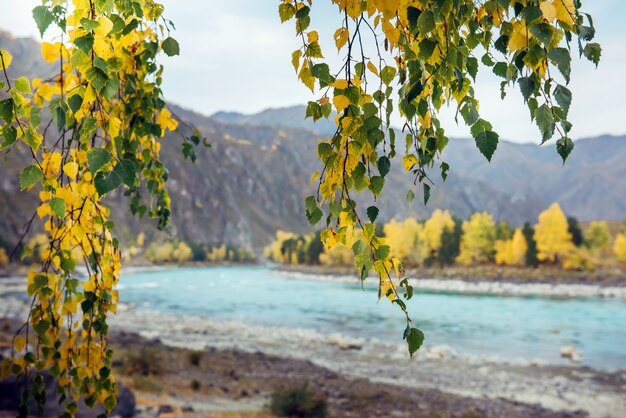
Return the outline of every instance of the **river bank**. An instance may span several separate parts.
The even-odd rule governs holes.
[[[339,373],[310,361],[233,349],[217,349],[213,347],[194,350],[167,345],[157,338],[147,339],[133,333],[113,332],[110,336],[110,344],[115,351],[114,372],[119,382],[133,393],[135,404],[135,417],[145,418],[168,417],[260,417],[273,416],[267,411],[271,396],[275,390],[301,387],[305,386],[328,403],[329,416],[356,417],[504,417],[533,417],[537,418],[582,417],[589,416],[585,411],[553,411],[540,406],[508,399],[494,399],[470,397],[432,389],[423,389],[374,381]],[[3,324],[0,333],[0,348],[9,343],[15,321],[0,320]],[[0,411],[0,417],[11,416],[11,411]],[[81,411],[86,417],[90,416],[88,412]]]
[[[313,330],[251,324],[242,321],[224,320],[198,315],[186,315],[145,310],[121,304],[118,314],[109,319],[112,335],[139,335],[139,340],[120,338],[121,346],[137,353],[140,346],[157,347],[164,360],[158,362],[168,371],[156,383],[162,389],[155,394],[151,382],[141,379],[125,383],[140,390],[140,395],[157,410],[160,402],[182,408],[191,405],[197,411],[214,404],[230,410],[240,408],[260,414],[275,383],[310,381],[327,395],[332,408],[342,416],[388,416],[394,410],[400,416],[421,416],[410,412],[417,411],[424,415],[462,416],[470,411],[478,411],[478,416],[563,416],[626,417],[626,369],[604,370],[570,364],[555,365],[532,359],[532,353],[517,360],[508,360],[495,356],[462,354],[446,346],[428,344],[411,360],[400,338],[386,341],[371,338],[356,338],[336,333],[325,333]],[[27,305],[16,299],[4,297],[0,306],[0,317],[23,318]],[[190,350],[200,351],[208,369],[191,370],[183,363]],[[193,379],[200,383],[202,398],[191,387]],[[344,414],[343,408],[360,412],[354,415]]]
[[[462,269],[455,268],[409,269],[405,274],[414,288],[427,291],[454,292],[469,294],[481,294],[524,296],[562,297],[566,298],[587,297],[612,298],[626,299],[626,277],[621,276],[621,271],[613,271],[605,276],[588,276],[578,272],[566,272],[556,269],[526,269],[508,268],[496,269],[484,267]],[[279,265],[274,267],[279,274],[295,279],[310,280],[354,282],[359,280],[349,267],[330,268],[319,266],[287,266]]]

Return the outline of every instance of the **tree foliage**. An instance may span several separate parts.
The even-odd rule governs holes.
[[[4,77],[0,89],[7,91],[0,101],[0,129],[3,139],[0,147],[7,152],[14,147],[25,147],[31,155],[31,163],[20,171],[19,180],[21,189],[38,193],[40,201],[36,216],[43,222],[45,234],[34,250],[36,261],[27,275],[28,294],[32,301],[28,319],[15,336],[11,358],[3,360],[1,374],[13,373],[26,379],[29,389],[21,403],[19,414],[26,417],[30,396],[41,409],[46,385],[37,372],[46,368],[58,383],[58,394],[68,417],[75,413],[81,396],[89,407],[99,402],[110,412],[116,403],[117,384],[111,373],[112,352],[107,346],[108,314],[116,311],[118,295],[115,288],[120,276],[120,251],[105,199],[106,195],[123,188],[133,213],[157,218],[160,227],[166,227],[170,213],[170,199],[165,186],[167,171],[159,159],[160,139],[167,130],[176,130],[178,123],[165,105],[161,88],[163,67],[157,62],[161,51],[169,56],[178,54],[178,43],[168,35],[173,25],[163,18],[163,6],[151,0],[131,1],[74,0],[69,8],[65,1],[46,0],[32,12],[42,37],[50,26],[56,26],[62,34],[56,43],[43,42],[41,49],[44,60],[56,66],[57,72],[49,78],[9,78],[7,72],[12,60],[9,51],[0,50],[0,68]],[[86,280],[80,280],[78,264],[83,264],[87,272]],[[199,144],[198,135],[193,135],[183,143]]]
[[[534,237],[537,244],[537,257],[539,261],[559,262],[561,257],[571,251],[573,244],[567,220],[559,205],[555,203],[539,215],[539,221],[535,228]]]
[[[318,191],[307,199],[306,215],[313,226],[325,219],[326,227],[321,236],[327,250],[339,244],[353,248],[355,264],[363,280],[373,269],[379,277],[381,292],[406,313],[407,325],[405,337],[415,332],[401,293],[408,297],[412,292],[399,290],[407,285],[397,253],[390,251],[389,242],[375,233],[374,222],[379,209],[372,205],[364,213],[357,209],[355,194],[367,192],[375,202],[379,199],[395,156],[401,152],[403,167],[422,185],[424,202],[428,201],[431,190],[430,171],[438,171],[445,180],[450,166],[439,158],[449,140],[438,116],[443,105],[452,105],[471,129],[477,148],[490,161],[500,140],[491,123],[480,116],[474,85],[480,66],[501,77],[502,96],[513,85],[519,86],[531,117],[538,127],[542,144],[558,133],[557,151],[565,161],[575,145],[568,136],[572,126],[567,117],[573,95],[568,88],[571,70],[571,44],[576,41],[580,53],[597,65],[601,50],[598,44],[591,42],[595,32],[591,18],[580,11],[581,2],[572,0],[491,0],[485,1],[463,0],[419,1],[397,0],[332,0],[343,20],[333,35],[334,44],[344,58],[341,67],[332,69],[326,62],[311,17],[312,0],[281,0],[278,13],[283,22],[294,21],[296,34],[301,45],[292,53],[292,63],[299,79],[313,92],[319,91],[319,99],[308,103],[307,116],[315,120],[330,116],[335,109],[337,130],[331,138],[318,142],[318,156],[324,167],[313,176]],[[400,138],[390,126],[392,115],[397,109],[404,119]],[[489,258],[492,247],[471,255],[461,246],[460,259]],[[415,194],[411,189],[406,197],[411,201]],[[355,229],[364,233],[356,240]],[[410,354],[418,347],[409,343]]]
[[[169,35],[174,25],[163,17],[164,7],[152,0],[72,0],[44,0],[32,12],[41,36],[53,25],[63,33],[58,42],[41,44],[43,59],[58,66],[58,73],[47,79],[9,78],[6,71],[12,59],[9,51],[0,50],[1,90],[7,90],[0,101],[1,150],[9,150],[18,145],[26,148],[33,158],[18,176],[21,189],[39,193],[38,217],[43,222],[47,240],[39,262],[28,273],[28,295],[33,299],[27,322],[14,337],[12,357],[1,362],[1,376],[13,373],[31,382],[19,413],[26,416],[30,396],[41,406],[45,397],[45,384],[37,372],[47,367],[57,381],[61,402],[72,417],[82,396],[89,407],[100,401],[109,412],[114,406],[117,387],[110,370],[112,352],[107,346],[107,314],[116,311],[117,293],[115,287],[120,277],[120,251],[104,197],[120,189],[129,197],[131,212],[156,218],[163,229],[170,215],[170,199],[165,186],[168,174],[159,157],[160,139],[166,131],[177,130],[178,122],[165,105],[161,89],[163,69],[157,60],[160,53],[171,57],[181,52],[178,42]],[[312,224],[327,221],[320,238],[328,250],[340,244],[352,250],[362,280],[374,269],[379,278],[379,297],[387,297],[406,314],[407,325],[404,335],[411,355],[423,344],[424,336],[409,318],[405,302],[413,294],[400,262],[374,227],[378,209],[373,204],[363,213],[357,210],[354,194],[367,190],[377,201],[397,152],[396,131],[389,129],[391,115],[397,108],[404,118],[402,164],[422,184],[425,203],[430,195],[429,171],[437,169],[445,180],[449,166],[438,159],[448,140],[437,114],[444,104],[452,104],[470,128],[478,148],[490,161],[499,143],[491,124],[481,117],[473,85],[480,67],[486,67],[502,78],[502,93],[517,83],[544,142],[558,132],[557,151],[565,160],[573,148],[567,116],[573,94],[566,88],[570,75],[570,47],[575,41],[581,54],[597,65],[602,49],[591,41],[595,33],[590,16],[581,13],[579,0],[487,0],[408,1],[404,0],[332,0],[342,17],[342,25],[331,35],[345,59],[342,67],[332,71],[323,59],[318,32],[310,29],[312,0],[282,0],[278,8],[282,22],[293,20],[301,45],[291,57],[299,79],[313,92],[318,85],[321,97],[308,105],[307,115],[315,119],[329,116],[333,108],[338,112],[336,135],[317,146],[323,169],[315,177],[319,192],[306,200],[306,216]],[[194,132],[183,138],[182,153],[192,161],[201,138]],[[87,269],[87,279],[81,282],[76,268],[80,262]],[[490,248],[484,248],[479,255],[489,257]]]
[[[463,222],[463,234],[460,246],[460,252],[456,260],[459,264],[466,265],[488,262],[494,257],[495,231],[493,217],[487,212],[473,214],[468,221]]]

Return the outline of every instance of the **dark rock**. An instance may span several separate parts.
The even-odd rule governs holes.
[[[166,405],[160,405],[158,409],[158,414],[161,414],[170,413],[174,412],[174,408],[170,405],[164,404]]]

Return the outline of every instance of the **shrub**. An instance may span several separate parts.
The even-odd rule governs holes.
[[[324,396],[313,392],[308,389],[307,384],[301,386],[276,389],[271,396],[270,411],[277,416],[287,417],[310,418],[325,418],[327,415],[327,403]]]
[[[149,348],[143,347],[139,352],[129,352],[126,357],[124,364],[124,372],[129,375],[139,374],[144,376],[157,375],[162,373],[161,359],[157,350]]]
[[[191,381],[190,386],[192,390],[197,391],[200,389],[201,385],[199,381],[194,379],[194,380]]]
[[[190,351],[188,355],[188,359],[190,364],[194,366],[199,366],[201,358],[202,358],[202,352],[200,351]]]

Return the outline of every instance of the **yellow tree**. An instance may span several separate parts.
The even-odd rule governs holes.
[[[473,214],[468,221],[464,221],[462,226],[463,234],[461,239],[460,252],[456,261],[461,264],[467,265],[486,262],[492,259],[494,250],[495,232],[494,222],[492,216],[486,212]]]
[[[514,265],[525,265],[526,255],[528,247],[525,237],[520,228],[517,228],[514,233],[512,238],[509,240],[499,240],[495,242],[495,260],[497,264]]]
[[[613,250],[616,255],[620,261],[625,262],[626,262],[626,233],[622,233],[617,236],[614,243]]]
[[[430,257],[435,255],[441,246],[441,237],[445,229],[453,230],[454,226],[454,221],[449,211],[445,210],[436,209],[428,220],[424,224],[423,233],[426,239],[428,255]]]
[[[535,228],[534,238],[537,243],[537,257],[539,261],[554,262],[559,262],[561,257],[567,253],[572,251],[572,236],[568,229],[568,223],[566,218],[558,203],[553,203],[551,206],[540,214],[538,219],[539,221]]]
[[[412,265],[422,265],[429,254],[428,245],[423,225],[412,218],[407,218],[402,223],[392,220],[384,225],[383,229],[386,242],[390,247],[394,255],[405,262]]]

